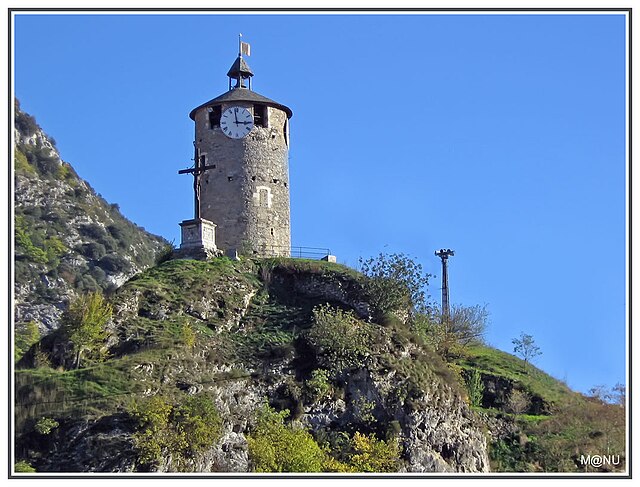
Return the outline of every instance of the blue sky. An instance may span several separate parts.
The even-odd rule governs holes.
[[[217,15],[18,15],[15,20],[15,92],[22,105],[56,141],[62,156],[109,201],[117,203],[127,218],[179,245],[179,222],[192,216],[191,177],[177,175],[177,170],[191,165],[193,128],[188,111],[227,90],[226,72],[236,57],[238,32],[252,45],[253,90],[292,108],[290,166],[293,245],[329,247],[341,262],[355,267],[359,258],[383,252],[405,252],[435,275],[429,293],[439,300],[440,263],[433,250],[447,246],[457,252],[450,260],[451,302],[487,305],[492,315],[486,342],[511,353],[511,340],[523,331],[534,336],[543,353],[536,364],[581,392],[597,384],[625,383],[625,82],[625,20],[624,15]]]

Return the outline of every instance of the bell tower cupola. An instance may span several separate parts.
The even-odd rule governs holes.
[[[237,88],[247,88],[251,91],[251,79],[254,75],[251,69],[240,53],[226,75],[229,77],[229,90]],[[232,88],[232,82],[237,83]],[[246,80],[249,83],[245,83]]]

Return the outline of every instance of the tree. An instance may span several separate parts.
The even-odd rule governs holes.
[[[423,272],[422,265],[416,262],[405,254],[387,254],[381,253],[376,257],[365,259],[359,258],[360,272],[366,276],[365,287],[371,303],[381,314],[402,309],[410,311],[426,311],[429,307],[425,290],[431,275]]]
[[[99,291],[81,295],[72,302],[62,318],[64,330],[73,346],[75,355],[75,368],[80,368],[81,356],[83,352],[93,350],[97,344],[101,343],[106,336],[105,326],[112,316],[112,306]]]
[[[539,347],[535,343],[533,336],[521,332],[520,338],[515,338],[511,340],[514,345],[514,352],[522,357],[525,363],[525,365],[530,362],[538,356],[542,354]]]
[[[474,341],[482,340],[488,325],[489,312],[486,307],[477,305],[473,306],[454,305],[448,316],[438,308],[427,314],[418,314],[414,316],[412,325],[439,354],[445,358],[455,355],[458,351]]]

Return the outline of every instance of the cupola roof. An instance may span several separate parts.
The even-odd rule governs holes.
[[[231,103],[240,102],[261,103],[281,110],[286,113],[288,118],[292,117],[293,113],[291,109],[285,106],[246,88],[234,88],[229,91],[200,105],[192,110],[189,115],[191,119],[195,120],[195,113],[200,109],[205,107]]]

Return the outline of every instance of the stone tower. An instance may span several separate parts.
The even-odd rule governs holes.
[[[225,252],[259,256],[290,256],[290,207],[288,161],[290,109],[253,91],[251,85],[253,73],[240,53],[227,74],[229,78],[229,91],[193,109],[189,115],[195,122],[195,168],[200,168],[196,181],[196,220],[214,223],[215,246]],[[183,226],[183,243],[185,233]]]

